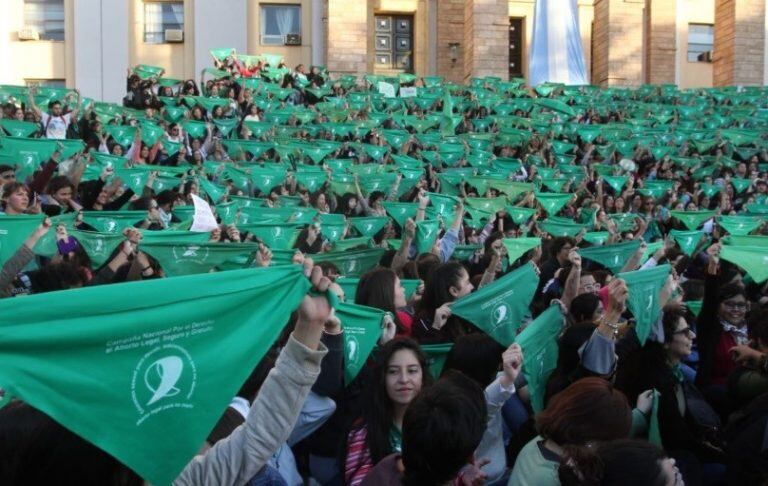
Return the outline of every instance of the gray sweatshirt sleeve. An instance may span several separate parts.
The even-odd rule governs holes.
[[[318,351],[309,349],[291,336],[287,344],[278,357],[275,367],[271,370],[249,412],[246,422],[240,426],[227,438],[218,442],[204,454],[191,460],[173,483],[177,486],[185,486],[215,484],[220,485],[243,485],[259,472],[273,454],[290,436],[308,393],[320,372],[320,363],[327,350],[321,343]]]

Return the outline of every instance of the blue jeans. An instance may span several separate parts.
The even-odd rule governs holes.
[[[277,470],[270,466],[267,465],[248,482],[248,486],[287,486],[286,482]]]

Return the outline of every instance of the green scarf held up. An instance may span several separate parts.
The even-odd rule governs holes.
[[[749,188],[751,184],[751,179],[733,178],[730,181],[733,187],[736,194],[741,194]]]
[[[386,250],[379,248],[370,248],[372,249],[353,250],[337,252],[335,251],[316,254],[312,256],[316,263],[327,261],[336,264],[339,269],[341,275],[347,277],[358,277],[376,267]]]
[[[741,236],[748,235],[762,226],[764,221],[762,217],[752,216],[735,216],[719,216],[716,222],[731,235]]]
[[[541,314],[522,331],[514,340],[522,349],[524,355],[523,364],[523,373],[529,388],[531,397],[531,406],[536,414],[544,409],[544,399],[546,384],[551,374],[555,369],[557,365],[559,347],[557,338],[561,331],[564,322],[564,318],[558,304],[551,306]]]
[[[618,274],[617,277],[625,281],[629,291],[627,302],[627,306],[632,313],[636,321],[636,332],[640,343],[644,345],[650,333],[651,327],[657,320],[661,311],[659,295],[671,271],[670,265],[664,264],[650,269],[627,272]]]
[[[40,125],[36,123],[24,121],[20,121],[13,119],[4,119],[0,119],[0,126],[8,135],[16,137],[30,137],[40,130]]]
[[[686,301],[685,304],[686,306],[691,312],[694,316],[698,317],[700,313],[703,303],[702,299],[697,301]]]
[[[125,240],[124,236],[120,234],[104,233],[74,230],[70,229],[68,233],[75,238],[91,260],[94,268],[98,268],[108,261],[109,257],[116,248]]]
[[[528,263],[495,281],[456,301],[451,307],[452,314],[465,319],[470,322],[504,346],[508,346],[514,342],[517,331],[525,317],[530,314],[528,307],[534,296],[536,288],[530,283],[538,280],[537,276],[532,263]]]
[[[714,217],[716,213],[715,211],[678,211],[674,210],[670,211],[670,215],[680,221],[690,230],[694,230],[696,229],[708,220]]]
[[[608,185],[614,190],[616,194],[620,194],[622,190],[628,182],[629,178],[628,176],[603,176],[603,178]]]
[[[0,215],[0,266],[4,265],[14,254],[21,247],[23,243],[42,222],[46,215]],[[39,240],[33,250],[35,254],[51,257],[58,252],[55,239],[55,227],[58,221],[70,224],[76,215],[72,213],[57,218],[53,218],[53,226],[44,237]]]
[[[593,246],[588,248],[580,249],[579,254],[584,258],[597,262],[610,270],[614,274],[618,273],[632,256],[636,253],[640,246],[640,240],[634,240],[632,241],[601,246]]]
[[[369,238],[371,238],[384,228],[390,220],[386,217],[356,217],[349,220],[352,226],[362,236]]]
[[[460,261],[467,261],[476,251],[481,249],[483,245],[477,244],[471,245],[457,245],[455,248],[451,258]]]
[[[157,260],[167,276],[171,277],[211,272],[215,270],[224,270],[249,267],[258,249],[258,245],[254,243],[191,243],[155,242],[155,243],[141,243],[139,248]]]
[[[525,223],[536,213],[536,209],[532,208],[523,207],[515,206],[507,206],[506,209],[507,214],[511,217],[514,223],[519,225]]]
[[[194,456],[244,381],[274,342],[311,285],[297,265],[259,270],[251,269],[223,274],[204,274],[175,279],[172,286],[160,279],[88,287],[29,296],[22,299],[2,299],[0,315],[15,315],[0,326],[4,337],[0,346],[0,385],[9,397],[17,397],[119,460],[151,484],[171,484]],[[112,433],[103,433],[107,423]]]
[[[507,251],[509,263],[512,263],[516,261],[530,250],[535,248],[541,245],[541,238],[535,237],[520,237],[518,238],[506,238],[502,239],[502,242]]]
[[[555,237],[564,237],[562,236],[574,237],[580,233],[581,231],[585,229],[585,225],[575,223],[571,223],[550,221],[544,221],[539,224],[540,229]]]
[[[239,226],[240,231],[247,231],[252,233],[271,249],[280,249],[284,250],[292,248],[296,241],[299,231],[294,223],[253,223]]]
[[[405,228],[405,220],[409,218],[416,219],[416,212],[419,207],[419,203],[407,203],[389,202],[385,201],[382,204],[387,213],[401,228]]]
[[[419,254],[423,253],[427,253],[430,251],[438,237],[439,233],[440,223],[438,220],[424,220],[416,223],[416,230],[415,243]]]
[[[379,309],[340,301],[334,308],[336,317],[340,320],[344,330],[344,380],[346,385],[350,384],[362,369],[382,334],[382,321],[386,313]]]
[[[603,245],[607,242],[610,237],[610,233],[606,231],[599,231],[597,232],[588,232],[583,235],[583,239],[593,245],[599,246]]]
[[[421,348],[427,357],[427,363],[430,375],[436,379],[440,376],[450,350],[452,349],[453,343],[444,344],[422,345]]]
[[[705,235],[704,231],[687,231],[671,230],[669,234],[677,243],[680,248],[688,257],[692,257],[695,250],[699,245],[700,240],[703,235]]]
[[[755,283],[760,284],[768,279],[768,253],[765,247],[756,246],[724,245],[721,250],[720,257],[725,260],[739,266],[753,279]]]
[[[537,201],[550,216],[554,216],[571,200],[572,196],[571,194],[552,194],[536,192],[535,197]]]
[[[147,217],[147,211],[82,211],[83,222],[92,227],[99,232],[115,234],[121,234],[124,229],[132,227]]]

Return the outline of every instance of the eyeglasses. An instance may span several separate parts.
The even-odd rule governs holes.
[[[680,330],[676,331],[675,331],[671,334],[676,335],[680,335],[684,334],[688,336],[689,337],[693,337],[694,333],[693,329],[691,327],[687,327]]]
[[[15,177],[16,177],[14,172],[5,172],[7,173],[0,174],[0,178],[5,179],[15,179]]]
[[[744,303],[723,302],[724,307],[729,310],[746,310],[748,304]]]
[[[601,287],[602,286],[598,283],[593,283],[595,284],[585,284],[584,286],[584,290],[588,292],[592,292],[599,291]]]

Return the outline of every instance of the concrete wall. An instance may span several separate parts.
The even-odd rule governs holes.
[[[184,79],[199,79],[199,71],[196,71],[195,60],[195,3],[201,4],[205,2],[194,2],[190,0],[184,0],[184,41],[180,43],[152,44],[144,43],[143,37],[144,27],[143,19],[144,15],[142,0],[130,0],[129,25],[129,51],[130,67],[139,64],[145,64],[163,67],[166,71],[165,77]]]
[[[65,46],[67,40],[71,38],[71,29],[65,28],[66,41],[18,41],[17,32],[24,27],[24,0],[3,0],[3,15],[0,15],[0,54],[5,54],[6,58],[0,58],[4,66],[11,66],[0,70],[0,82],[10,84],[23,84],[25,79],[64,79],[69,87],[74,87],[74,78],[67,75],[67,54]],[[73,22],[71,4],[74,0],[67,0],[65,23],[71,24]]]
[[[313,21],[313,0],[286,0],[272,1],[248,0],[248,12],[243,14],[247,17],[247,52],[255,54],[267,53],[281,55],[283,56],[288,66],[292,68],[301,63],[309,67],[313,62],[312,50],[313,46],[313,28],[319,28],[321,24],[316,25]],[[302,44],[298,46],[283,46],[261,45],[260,31],[261,27],[261,4],[269,4],[272,3],[301,5],[301,18]],[[322,18],[316,20],[321,22]]]
[[[194,73],[200,73],[204,68],[212,66],[212,58],[209,51],[213,48],[232,47],[238,52],[244,53],[248,50],[247,33],[254,31],[248,29],[248,6],[244,0],[225,2],[218,2],[202,1],[194,2],[194,37],[190,44],[194,50]]]
[[[688,46],[688,36],[689,24],[693,23],[710,24],[715,24],[715,0],[676,0],[682,4],[678,6],[677,29],[677,55],[678,73],[677,84],[682,88],[713,87],[713,63],[699,62],[688,62],[687,56]]]

